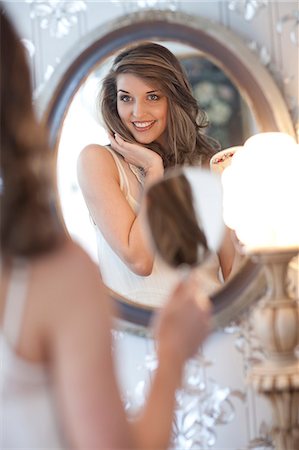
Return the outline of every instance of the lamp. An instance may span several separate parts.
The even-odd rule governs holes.
[[[276,448],[280,450],[294,450],[299,448],[299,363],[294,352],[299,343],[299,299],[293,298],[286,291],[286,274],[289,261],[299,252],[299,211],[298,204],[299,182],[298,178],[299,158],[299,147],[291,136],[277,132],[257,134],[248,139],[240,150],[234,155],[231,165],[225,169],[222,175],[224,210],[224,222],[234,230],[246,253],[254,260],[263,264],[266,272],[268,288],[264,298],[258,304],[253,313],[255,331],[266,354],[266,361],[253,367],[249,374],[249,380],[257,391],[269,398],[273,411],[273,420],[272,435]]]

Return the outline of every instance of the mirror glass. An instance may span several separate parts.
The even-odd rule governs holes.
[[[88,75],[75,94],[65,115],[58,145],[57,167],[59,192],[62,210],[67,229],[73,238],[77,240],[88,252],[96,263],[97,261],[97,246],[94,228],[77,181],[76,165],[79,153],[87,144],[96,143],[103,145],[110,144],[98,113],[97,96],[101,86],[101,81],[109,69],[115,56],[113,53],[103,61],[99,62]],[[237,87],[222,69],[198,50],[188,45],[167,41],[160,42],[170,49],[180,60],[186,71],[195,96],[201,106],[206,112],[210,121],[210,125],[206,132],[220,142],[222,149],[243,143],[246,138],[258,131],[259,127],[253,112]],[[140,303],[144,304],[141,298]]]

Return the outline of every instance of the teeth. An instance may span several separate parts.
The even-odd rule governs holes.
[[[148,121],[150,122],[133,122],[134,126],[141,128],[143,128],[147,127],[153,123],[153,121]]]

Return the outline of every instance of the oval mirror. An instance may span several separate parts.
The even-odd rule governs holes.
[[[113,55],[126,45],[143,40],[161,41],[179,56],[189,75],[194,90],[206,104],[202,106],[210,111],[210,118],[213,125],[218,124],[214,131],[216,138],[223,142],[222,146],[238,145],[252,133],[258,131],[284,131],[290,134],[294,134],[292,123],[285,102],[272,78],[253,53],[232,33],[222,26],[201,18],[195,18],[185,14],[167,11],[152,11],[129,15],[96,29],[72,50],[50,80],[38,104],[41,114],[50,131],[50,143],[57,153],[59,187],[62,207],[67,229],[74,238],[79,240],[89,253],[96,259],[95,246],[85,237],[93,234],[86,231],[89,221],[88,215],[81,213],[85,207],[76,180],[76,165],[77,153],[86,144],[82,132],[88,120],[88,143],[92,142],[93,138],[105,144],[105,134],[99,127],[95,120],[94,98],[99,88],[99,81],[109,66]],[[264,286],[264,280],[259,267],[251,262],[246,260],[237,274],[214,295],[213,299],[219,323],[225,323],[255,297],[258,298],[259,292]],[[119,293],[111,292],[123,317],[131,323],[144,326],[148,324],[154,307],[122,297]],[[236,110],[243,134],[237,135],[235,130],[228,125],[232,112]],[[72,120],[77,120],[81,138],[75,137],[74,132],[76,126]],[[74,119],[74,110],[81,110],[80,115]],[[71,134],[72,141],[66,142],[66,136]],[[81,231],[74,231],[75,221]],[[64,205],[71,211],[68,218]],[[67,188],[61,187],[63,183],[68,185]],[[218,85],[215,80],[220,77]],[[197,72],[200,66],[201,75]],[[202,77],[205,69],[206,75]]]

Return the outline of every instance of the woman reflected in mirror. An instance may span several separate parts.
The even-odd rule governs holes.
[[[78,162],[78,180],[95,227],[97,237],[99,264],[105,284],[114,291],[138,302],[146,302],[152,305],[158,305],[162,303],[176,277],[156,260],[144,227],[145,208],[144,193],[148,186],[163,177],[164,171],[171,167],[186,165],[208,166],[210,158],[220,148],[215,141],[204,134],[204,130],[208,123],[205,114],[199,107],[197,101],[192,94],[187,78],[177,58],[165,47],[155,43],[148,42],[135,45],[124,50],[116,57],[110,71],[103,81],[99,102],[103,120],[110,137],[111,145],[106,147],[96,144],[89,144],[80,154]]]

